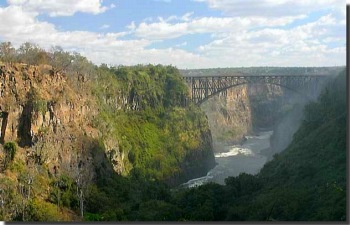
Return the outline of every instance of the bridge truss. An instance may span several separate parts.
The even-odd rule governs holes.
[[[193,102],[199,105],[205,101],[209,98],[220,93],[227,94],[227,89],[236,86],[247,84],[268,84],[281,86],[288,89],[301,93],[301,94],[306,91],[308,92],[312,92],[316,91],[319,82],[328,77],[323,75],[234,75],[232,76],[200,76],[184,77],[184,79],[190,88],[190,97]]]

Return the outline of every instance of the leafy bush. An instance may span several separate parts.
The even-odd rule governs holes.
[[[62,219],[62,215],[61,217],[60,212],[57,208],[57,206],[39,199],[35,198],[30,202],[28,211],[29,221],[43,221],[47,222],[52,221],[61,221]]]
[[[4,144],[4,148],[6,155],[9,159],[9,161],[13,161],[16,153],[17,151],[17,144],[14,142],[8,142]]]
[[[76,189],[76,185],[74,181],[71,177],[68,176],[63,174],[56,180],[52,181],[51,186],[51,190],[50,195],[48,200],[52,203],[55,204],[70,208],[75,210],[79,208],[78,198],[77,196]]]

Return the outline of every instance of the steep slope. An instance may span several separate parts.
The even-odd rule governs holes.
[[[83,214],[88,187],[96,183],[101,176],[115,176],[134,177],[141,180],[161,181],[174,185],[204,174],[215,165],[211,136],[208,123],[204,113],[197,107],[185,101],[188,91],[176,68],[169,66],[144,66],[109,68],[105,66],[95,67],[86,61],[83,67],[77,67],[73,64],[64,71],[57,73],[51,65],[3,64],[0,70],[0,122],[1,126],[0,167],[1,190],[12,190],[6,194],[4,207],[9,210],[0,211],[0,220],[77,220],[77,214]],[[73,62],[78,62],[80,55]],[[86,68],[91,68],[87,74]]]
[[[94,88],[94,92],[98,99],[100,111],[100,116],[93,121],[97,128],[102,131],[101,139],[105,144],[106,150],[111,160],[113,167],[122,174],[127,174],[131,172],[142,173],[143,176],[148,176],[153,179],[167,180],[172,185],[193,177],[204,175],[215,163],[212,151],[211,135],[205,114],[197,107],[186,101],[188,95],[188,91],[177,70],[173,67],[153,66],[149,65],[145,67],[141,66],[113,68],[109,70],[101,68],[102,73]]]
[[[270,218],[281,220],[346,220],[346,214],[346,112],[346,76],[344,70],[336,79],[329,84],[321,95],[318,102],[312,103],[306,106],[304,113],[305,118],[300,128],[294,136],[293,141],[284,152],[276,156],[274,160],[267,164],[262,170],[259,175],[259,179],[265,180],[269,180],[261,193],[266,195],[276,193],[276,200],[274,209],[271,210]],[[261,200],[265,197],[260,197]]]
[[[68,171],[72,166],[76,167],[79,161],[77,158],[82,152],[88,154],[91,144],[88,140],[98,137],[98,131],[91,126],[90,122],[97,112],[92,94],[85,90],[90,86],[80,81],[75,81],[79,86],[75,87],[69,79],[61,74],[50,74],[50,66],[30,66],[23,64],[16,64],[12,66],[2,67],[0,71],[1,77],[1,89],[0,105],[2,114],[7,116],[2,118],[1,138],[3,142],[16,141],[26,154],[20,154],[17,156],[28,164],[34,164],[47,165],[52,173],[54,167],[59,168],[63,171]],[[81,156],[83,161],[88,160]]]

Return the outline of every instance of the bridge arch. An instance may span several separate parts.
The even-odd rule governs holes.
[[[268,84],[273,85],[280,86],[287,89],[297,93],[307,98],[310,98],[306,93],[300,90],[311,89],[315,89],[312,91],[316,91],[319,81],[326,78],[328,76],[312,75],[264,75],[257,76],[247,75],[239,75],[235,76],[224,76],[202,77],[185,77],[185,81],[189,86],[191,91],[190,94],[191,101],[199,105],[212,97],[217,95],[222,92],[224,92],[231,88],[242,85],[254,83],[255,84]]]
[[[246,82],[248,83],[243,83],[235,85],[230,86],[216,92],[204,98],[196,103],[196,104],[200,106],[201,104],[214,97],[220,94],[221,93],[226,91],[232,88],[239,86],[245,85],[250,83]],[[260,84],[267,84],[279,86],[287,89],[296,93],[300,95],[301,95],[305,94],[301,92],[292,88],[286,87],[288,86],[281,85],[270,83],[257,83]],[[303,95],[307,98],[310,99],[312,98],[307,95]]]

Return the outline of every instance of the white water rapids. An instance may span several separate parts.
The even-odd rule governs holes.
[[[227,146],[224,152],[219,153],[215,154],[215,158],[217,165],[213,169],[208,172],[206,176],[190,180],[181,185],[187,187],[193,187],[198,186],[211,181],[221,184],[224,184],[224,179],[230,176],[237,176],[241,173],[246,172],[244,173],[254,174],[258,173],[263,166],[267,162],[267,157],[259,153],[263,150],[270,147],[270,137],[274,131],[267,131],[265,132],[261,132],[255,136],[246,136],[247,139],[243,145]]]

